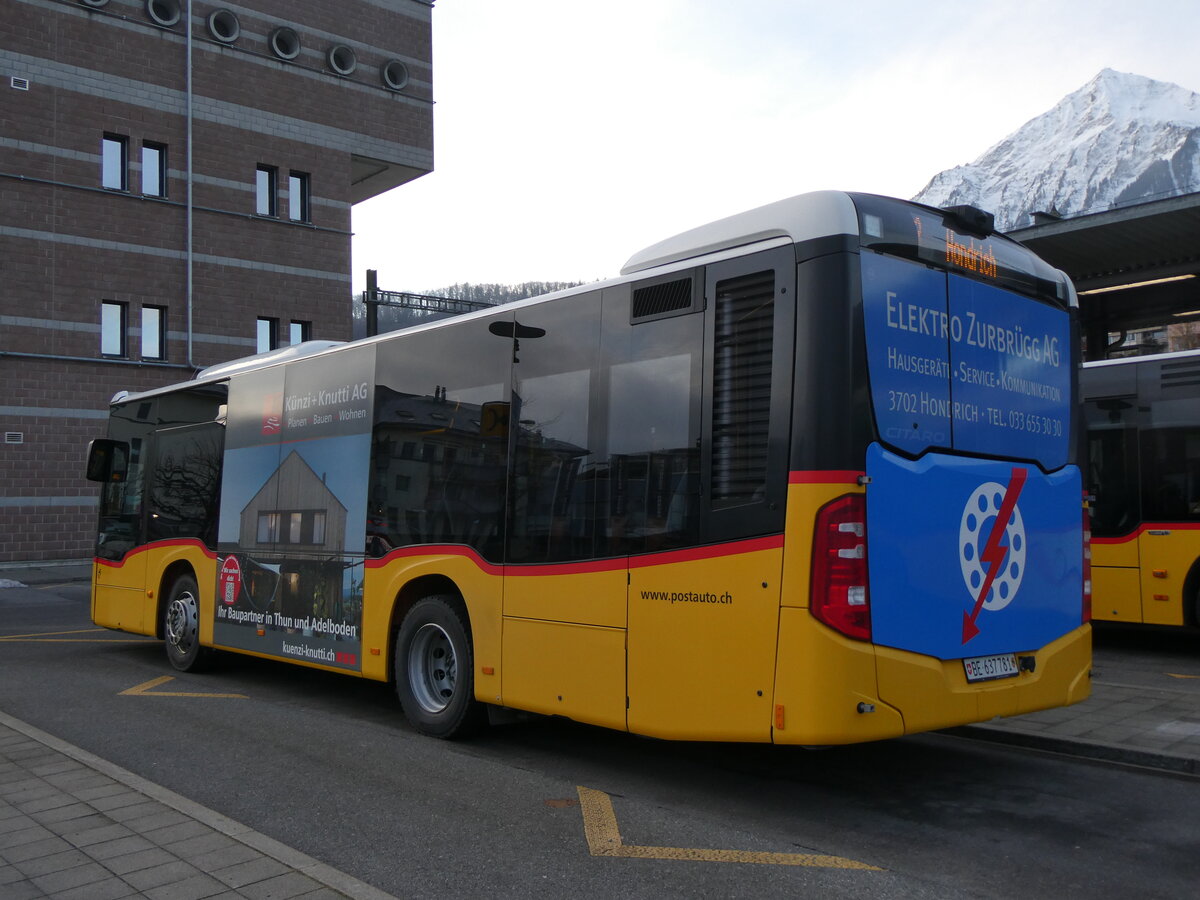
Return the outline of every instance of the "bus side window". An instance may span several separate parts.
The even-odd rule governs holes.
[[[1148,521],[1186,521],[1200,519],[1200,486],[1197,482],[1195,459],[1200,451],[1200,429],[1189,427],[1147,429],[1143,431],[1141,451],[1144,455],[1142,497],[1144,518]]]
[[[469,545],[489,561],[501,561],[508,432],[506,387],[512,356],[512,341],[489,331],[487,319],[466,327],[433,330],[419,340],[381,342],[378,348],[365,547],[368,556],[381,557],[396,548],[419,544],[449,543]]]
[[[161,430],[154,435],[154,463],[148,491],[150,503],[147,539],[198,538],[211,548],[216,545],[224,430],[218,423]]]
[[[601,450],[595,467],[602,475],[598,483],[598,555],[621,555],[690,546],[699,543],[700,489],[700,408],[704,318],[698,301],[672,316],[639,319],[632,315],[629,289],[605,292],[603,314],[601,391],[603,407]]]
[[[1131,401],[1112,398],[1085,403],[1085,411],[1088,427],[1088,491],[1096,498],[1091,505],[1093,534],[1099,537],[1118,536],[1129,533],[1141,520],[1139,505],[1137,430],[1133,418],[1135,407]]]
[[[591,558],[594,551],[595,455],[592,404],[600,342],[600,294],[591,292],[558,304],[521,311],[517,318],[519,350],[514,359],[510,427],[512,452],[506,562],[537,563]]]
[[[129,439],[129,455],[125,479],[118,482],[109,482],[102,487],[100,502],[100,524],[95,553],[102,559],[121,560],[128,551],[142,543],[142,504],[144,481],[143,450],[144,442],[139,436]]]

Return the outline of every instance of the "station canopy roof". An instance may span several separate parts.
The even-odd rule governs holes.
[[[1064,219],[1035,213],[1036,224],[1007,233],[1072,278],[1080,297],[1081,314],[1086,329],[1115,332],[1200,320],[1200,192]]]

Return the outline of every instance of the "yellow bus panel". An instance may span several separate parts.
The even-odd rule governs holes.
[[[144,629],[146,598],[145,594],[146,556],[144,552],[135,551],[126,556],[120,563],[111,563],[97,560],[94,564],[94,575],[92,593],[92,619],[97,625],[134,633],[146,633]],[[154,624],[152,619],[149,633],[153,633]]]
[[[1200,530],[1169,525],[1145,529],[1140,534],[1138,540],[1141,570],[1142,621],[1148,624],[1185,625],[1184,606],[1184,585],[1186,578],[1200,551]]]
[[[779,644],[773,712],[773,741],[778,744],[816,745],[866,741],[898,736],[904,733],[904,722],[899,712],[879,699],[876,672],[875,646],[850,639],[821,624],[804,609],[784,608],[780,612]]]
[[[537,713],[564,716],[577,721],[625,730],[625,630],[505,617],[503,624],[504,654],[503,701],[505,705]]]
[[[596,567],[585,564],[566,564],[559,566],[505,566],[504,615],[513,617],[619,628],[626,627],[626,600],[627,570],[623,559],[615,562],[608,560]]]
[[[1036,652],[1035,671],[1022,671],[1017,677],[972,684],[967,682],[961,660],[943,660],[884,647],[877,647],[880,698],[901,711],[908,734],[1080,702],[1090,694],[1091,626],[1084,625]]]
[[[1092,566],[1135,568],[1139,565],[1138,549],[1139,545],[1135,534],[1130,537],[1118,540],[1092,540]]]
[[[782,538],[776,537],[715,548],[663,554],[643,560],[631,559],[629,598],[629,730],[640,734],[671,739],[769,741],[782,559]]]
[[[1138,568],[1121,568],[1096,566],[1093,562],[1092,570],[1092,619],[1140,623],[1142,619],[1140,572]]]

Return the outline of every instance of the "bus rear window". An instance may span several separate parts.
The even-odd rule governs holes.
[[[901,451],[915,456],[934,446],[973,454],[1037,460],[1049,471],[1068,462],[1071,385],[1070,319],[1067,311],[955,274],[865,251],[862,255],[863,300],[870,380],[876,423],[882,440]]]

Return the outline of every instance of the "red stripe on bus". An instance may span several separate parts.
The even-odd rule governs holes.
[[[382,558],[365,560],[366,567],[373,569],[382,568],[397,559],[450,555],[465,557],[486,574],[529,577],[597,573],[711,559],[782,548],[784,539],[782,534],[702,547],[660,552],[628,557],[616,557],[599,560],[542,564],[499,565],[487,562],[469,547],[458,545],[420,545],[392,551]]]
[[[365,560],[365,567],[369,569],[383,568],[395,559],[447,555],[464,557],[476,565],[481,571],[491,575],[503,575],[503,566],[485,561],[475,550],[463,545],[420,545],[392,550],[383,557]]]
[[[204,555],[213,560],[217,558],[216,552],[210,550],[200,541],[196,539],[180,538],[176,539],[168,539],[137,547],[126,553],[121,560],[111,560],[93,556],[94,563],[112,568],[122,568],[127,561],[140,554],[151,550],[175,546],[188,547],[193,547],[200,550]]]
[[[866,473],[859,470],[805,470],[789,472],[789,484],[858,484],[858,479]]]
[[[784,543],[784,536],[780,534],[708,546],[671,551],[667,551],[629,558],[629,568],[637,568],[710,559],[782,548]]]
[[[1136,539],[1146,532],[1163,530],[1168,531],[1181,531],[1200,530],[1200,522],[1177,522],[1173,523],[1144,523],[1134,531],[1127,535],[1115,537],[1092,537],[1091,544],[1100,544],[1113,545],[1127,543]]]

